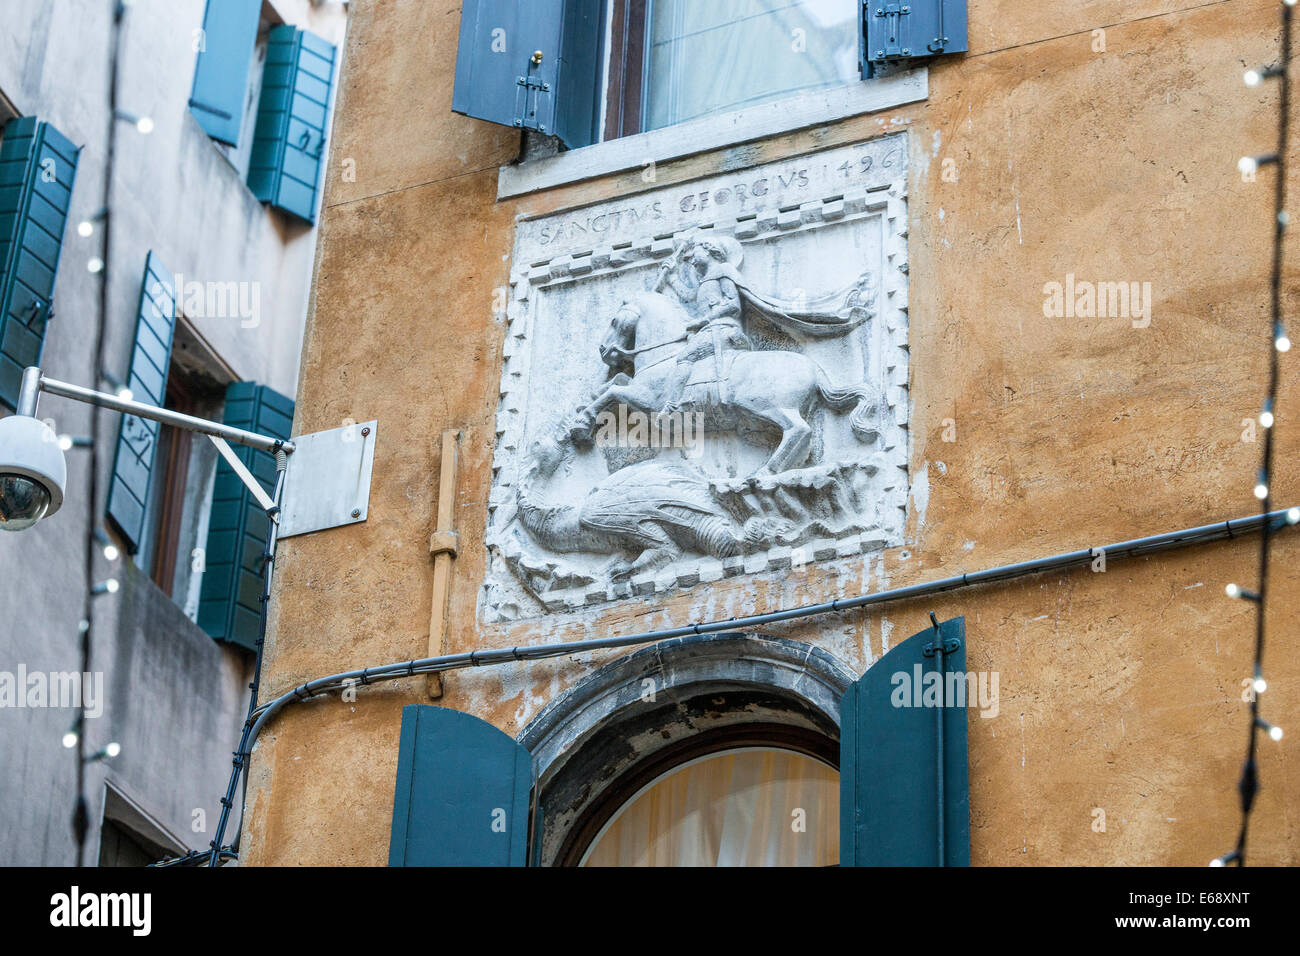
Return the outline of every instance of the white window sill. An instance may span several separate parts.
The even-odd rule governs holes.
[[[925,65],[907,72],[848,84],[839,87],[809,92],[732,112],[625,137],[518,164],[500,167],[498,183],[498,199],[505,199],[644,166],[653,161],[658,163],[854,116],[881,111],[928,98],[928,72]]]

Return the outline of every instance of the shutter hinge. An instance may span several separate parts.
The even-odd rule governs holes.
[[[550,83],[543,81],[540,76],[534,75],[534,71],[539,67],[543,59],[542,51],[535,51],[530,58],[526,74],[517,78],[517,91],[514,123],[516,127],[536,130],[543,133],[549,132],[544,122],[538,120],[539,113],[544,116],[548,114],[542,101],[542,97],[550,98],[552,92]]]
[[[885,60],[911,56],[910,47],[903,46],[903,18],[911,16],[911,5],[894,0],[876,0],[873,4],[873,16],[876,22],[873,30],[868,34],[875,37],[871,60]]]
[[[946,654],[954,653],[960,648],[961,644],[959,640],[954,638],[949,638],[943,642],[943,652]],[[924,657],[931,657],[935,656],[937,650],[935,642],[929,642],[923,646],[922,650]]]
[[[864,7],[864,16],[869,9],[870,23],[864,24],[869,41],[868,59],[873,62],[919,57],[944,52],[950,41],[944,33],[944,8],[947,0],[914,0],[908,3],[901,0],[868,0]],[[928,26],[932,28],[933,34],[923,50],[915,46],[911,39],[912,35]],[[934,23],[926,23],[932,18],[923,14],[918,18],[914,14],[913,2],[934,3]]]
[[[961,647],[960,639],[950,637],[942,641],[942,653],[947,654],[954,653]],[[935,640],[923,645],[922,652],[924,657],[934,657],[939,649]],[[941,634],[941,627],[935,614],[932,610],[929,614],[932,625],[934,635],[937,639]]]

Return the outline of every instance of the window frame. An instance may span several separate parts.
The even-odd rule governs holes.
[[[884,111],[928,99],[928,66],[922,66],[826,89],[800,93],[733,111],[601,142],[551,155],[499,167],[497,200],[508,199],[629,170],[645,171],[652,160],[657,164],[757,140],[766,139],[856,116]],[[654,177],[641,177],[646,189],[655,185]]]
[[[644,132],[648,104],[646,94],[650,87],[652,35],[651,22],[655,14],[657,0],[606,0],[604,16],[605,53],[602,86],[602,116],[599,143]],[[873,77],[861,77],[827,86],[823,89],[856,85]],[[799,96],[799,90],[789,90],[771,97],[778,101]],[[712,119],[741,111],[743,107],[709,114],[703,118]],[[861,9],[857,0],[845,0],[853,3],[856,21]],[[861,43],[860,30],[855,32],[855,44]],[[673,123],[660,129],[685,123]]]
[[[745,749],[773,749],[798,753],[818,761],[839,772],[839,744],[837,739],[819,731],[799,725],[773,722],[754,722],[722,726],[691,735],[665,747],[629,767],[588,807],[570,828],[556,856],[555,866],[566,867],[580,866],[590,850],[619,812],[653,783],[693,762],[722,753]]]
[[[513,198],[614,173],[647,169],[651,161],[660,163],[920,101],[928,99],[928,65],[924,63],[820,89],[794,92],[763,102],[650,130],[642,130],[649,65],[649,23],[655,0],[606,0],[598,130],[601,139],[590,145],[499,167],[497,200]],[[641,177],[649,186],[655,181]]]

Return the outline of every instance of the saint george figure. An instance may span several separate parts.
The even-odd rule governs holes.
[[[739,242],[730,236],[720,235],[696,239],[683,248],[682,265],[689,270],[684,278],[667,262],[660,270],[660,283],[672,289],[692,317],[687,325],[688,341],[677,357],[675,368],[667,383],[668,402],[663,412],[672,413],[680,408],[697,363],[708,362],[694,378],[701,387],[690,397],[693,404],[718,405],[726,402],[726,356],[729,349],[749,350],[753,347],[741,324],[741,302],[735,267],[744,255]]]
[[[687,325],[687,338],[667,383],[665,414],[687,405],[708,407],[728,404],[729,355],[736,350],[748,351],[754,348],[742,323],[754,313],[788,333],[819,338],[844,335],[871,317],[874,300],[868,273],[863,273],[849,289],[834,293],[817,303],[775,300],[753,291],[739,272],[744,253],[740,242],[729,234],[695,234],[684,239],[671,260],[660,267],[656,291],[671,291],[691,317]]]

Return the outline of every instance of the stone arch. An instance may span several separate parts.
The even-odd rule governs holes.
[[[664,765],[693,740],[715,740],[717,750],[756,734],[831,761],[839,738],[839,700],[858,675],[821,647],[783,638],[751,633],[726,633],[715,635],[696,635],[659,642],[604,666],[549,703],[517,738],[533,755],[541,832],[539,863],[573,862],[576,841],[589,837],[593,818],[621,780]]]

